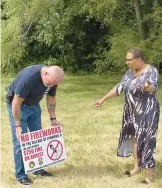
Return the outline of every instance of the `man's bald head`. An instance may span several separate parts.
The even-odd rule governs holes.
[[[64,76],[64,72],[63,69],[58,66],[51,66],[49,67],[43,67],[42,70],[41,74],[42,80],[45,86],[50,87],[55,86],[53,85],[57,85],[63,80]]]
[[[58,66],[51,66],[49,67],[48,67],[47,71],[51,77],[56,78],[60,83],[62,81],[64,77],[64,73],[63,69]]]

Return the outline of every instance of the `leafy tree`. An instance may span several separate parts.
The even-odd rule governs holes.
[[[125,71],[124,60],[127,49],[134,47],[141,47],[145,52],[149,62],[157,64],[161,61],[161,25],[161,0],[109,0],[93,0],[89,1],[83,0],[22,0],[6,0],[1,4],[2,14],[2,71],[7,72],[16,71],[27,65],[39,63],[45,63],[51,65],[56,64],[63,67],[68,72],[86,71],[91,72],[93,71],[99,74],[109,72],[117,73]]]

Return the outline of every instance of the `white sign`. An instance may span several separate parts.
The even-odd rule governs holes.
[[[23,159],[24,163],[25,171],[26,174],[36,171],[51,165],[57,164],[65,160],[66,158],[65,148],[64,143],[62,130],[61,126],[56,126],[54,127],[53,127],[23,134],[21,135],[21,139],[20,141]]]

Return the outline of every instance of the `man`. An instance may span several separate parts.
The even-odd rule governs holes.
[[[56,126],[60,124],[56,119],[55,111],[56,103],[55,97],[56,93],[57,86],[63,79],[64,75],[64,71],[60,67],[56,66],[52,66],[48,67],[43,65],[34,65],[25,68],[21,71],[11,85],[7,89],[7,94],[6,99],[12,133],[12,137],[14,153],[15,170],[15,174],[17,181],[23,185],[30,186],[32,183],[32,181],[28,179],[27,175],[25,173],[20,144],[20,138],[21,134],[27,133],[29,128],[29,131],[36,131],[42,129],[41,122],[41,109],[39,103],[43,97],[46,92],[47,96],[47,106],[52,126]],[[33,175],[37,175],[49,177],[53,175],[43,170],[36,171]]]

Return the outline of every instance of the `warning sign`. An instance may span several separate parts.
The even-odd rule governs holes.
[[[52,160],[58,160],[62,155],[63,151],[63,147],[60,141],[56,140],[51,141],[48,145],[47,150],[48,157]]]
[[[32,132],[24,134],[21,135],[21,141],[20,139],[22,154],[26,173],[30,173],[41,169],[51,165],[57,164],[65,160],[66,158],[65,148],[64,143],[63,137],[62,130],[61,126],[57,126]]]

